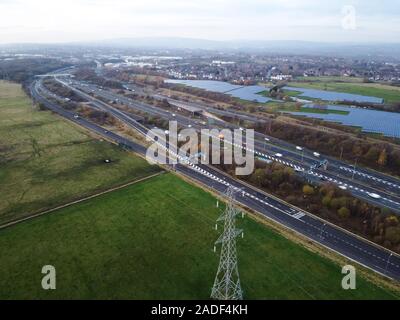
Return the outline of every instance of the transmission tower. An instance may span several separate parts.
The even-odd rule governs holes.
[[[220,256],[220,261],[213,287],[212,286],[211,298],[218,300],[241,300],[243,297],[243,293],[241,287],[238,269],[236,245],[236,237],[241,234],[243,235],[243,231],[235,228],[235,217],[240,213],[234,204],[234,189],[231,187],[226,190],[226,196],[228,200],[226,208],[224,212],[216,222],[224,221],[224,231],[214,245],[222,244]]]

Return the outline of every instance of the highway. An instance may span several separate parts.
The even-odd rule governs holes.
[[[295,146],[285,142],[259,133],[255,133],[254,150],[246,149],[250,152],[254,152],[256,156],[269,160],[274,161],[301,171],[301,175],[306,179],[315,183],[330,182],[347,190],[354,196],[375,205],[388,208],[394,212],[400,214],[400,182],[398,179],[374,172],[370,170],[360,168],[355,170],[345,163],[333,158],[322,156],[316,157],[313,151],[302,148],[301,152]],[[161,117],[168,120],[175,120],[183,127],[191,126],[197,129],[208,128],[212,127],[238,129],[239,127],[229,123],[215,121],[213,126],[205,124],[201,120],[192,118],[168,111],[164,109],[131,99],[107,90],[103,89],[91,84],[84,84],[77,81],[68,81],[57,79],[63,84],[74,90],[79,89],[78,93],[91,93],[107,101],[118,101],[129,107],[142,112]],[[328,160],[328,166],[326,170],[319,168],[310,169],[320,163],[322,159]],[[377,195],[376,199],[370,195]],[[277,157],[276,154],[281,154],[281,157]],[[210,107],[206,110],[211,112]]]
[[[217,192],[224,193],[228,187],[233,186],[236,191],[236,201],[242,205],[251,209],[267,218],[272,220],[325,247],[374,271],[396,280],[400,281],[400,259],[398,255],[324,221],[267,194],[210,167],[205,165],[196,165],[186,158],[180,158],[181,163],[174,165],[172,169]],[[66,118],[79,124],[88,129],[129,149],[142,155],[146,152],[147,148],[111,132],[106,132],[103,128],[84,119],[74,117],[74,114],[49,101],[45,96],[45,92],[41,87],[41,81],[37,80],[31,87],[32,97],[43,104],[48,108]],[[142,134],[146,134],[148,129],[131,118],[125,112],[117,113],[118,117]],[[168,149],[168,142],[158,141],[160,147]],[[107,104],[101,104],[101,106],[110,110],[115,108]]]
[[[279,139],[257,132],[254,134],[260,144],[260,148],[267,150],[273,150],[280,153],[283,152],[288,159],[293,159],[301,162],[305,165],[309,167],[321,160],[321,158],[328,160],[329,162],[328,170],[338,175],[356,180],[360,183],[367,184],[377,189],[381,189],[391,194],[396,195],[400,195],[400,179],[395,178],[375,171],[361,168],[361,167],[354,169],[354,164],[351,165],[337,159],[323,155],[316,157],[313,151],[303,147],[302,150],[298,150],[295,145],[291,144]],[[239,111],[222,110],[198,103],[184,102],[187,104],[221,116],[235,117],[242,120],[253,122],[263,121],[268,121],[267,118],[252,116],[243,112]],[[160,100],[166,99],[170,102],[180,102],[166,96],[155,93],[153,97]],[[275,150],[270,148],[276,147]]]
[[[327,170],[333,174],[349,181],[361,185],[365,185],[375,190],[380,190],[392,196],[397,197],[396,200],[400,206],[400,179],[395,178],[378,172],[358,167],[354,168],[354,164],[351,165],[337,159],[323,155],[316,157],[313,151],[303,147],[291,144],[279,139],[255,131],[255,137],[258,142],[257,145],[259,150],[267,151],[270,150],[276,153],[282,153],[287,159],[296,161],[304,166],[309,167],[316,164],[323,159],[328,160],[329,164]],[[268,121],[268,119],[255,117],[240,111],[221,110],[204,105],[204,104],[185,102],[190,105],[200,108],[208,112],[218,115],[223,115],[231,117],[235,117],[246,121],[257,122],[261,120]],[[178,102],[168,97],[158,94],[152,96],[160,100],[165,99],[171,102]],[[299,147],[303,150],[300,150],[296,147]]]

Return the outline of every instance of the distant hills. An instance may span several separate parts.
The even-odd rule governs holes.
[[[120,47],[180,49],[228,50],[253,51],[262,51],[268,53],[291,54],[312,54],[356,56],[400,56],[400,43],[395,44],[386,43],[382,44],[376,43],[366,44],[368,43],[329,43],[302,41],[257,41],[253,40],[229,41],[218,41],[201,39],[170,37],[154,37],[152,38],[124,38],[85,43],[88,45],[96,45]]]
[[[391,57],[399,59],[400,55],[400,43],[330,43],[303,41],[268,41],[262,40],[258,41],[252,40],[224,41],[219,41],[189,38],[169,37],[147,37],[145,38],[122,38],[99,41],[81,42],[58,44],[10,44],[6,47],[34,47],[52,46],[58,47],[62,46],[77,47],[87,46],[92,47],[140,48],[147,49],[188,49],[245,51],[259,53],[283,54],[328,55],[336,56],[379,57]]]

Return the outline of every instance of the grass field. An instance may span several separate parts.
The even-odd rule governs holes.
[[[215,198],[201,189],[194,187],[171,174],[165,174],[137,184],[61,210],[57,212],[0,231],[0,299],[44,298],[109,299],[115,298],[140,299],[208,299],[218,263],[218,254],[213,252],[213,244],[220,232],[214,229],[215,221],[222,208],[217,209]],[[245,237],[238,240],[239,268],[246,299],[391,299],[397,297],[392,293],[357,276],[357,289],[345,291],[341,287],[341,268],[330,261],[295,244],[246,216],[244,219],[238,218],[238,226],[244,230]],[[41,267],[48,264],[53,265],[57,271],[57,289],[52,291],[41,290]]]
[[[31,102],[18,85],[4,82],[0,82],[0,224],[5,222],[28,215],[34,212],[61,204],[122,183],[157,172],[158,168],[148,165],[146,161],[121,150],[110,143],[92,138],[86,131],[65,120],[47,111],[39,111],[32,107]],[[104,159],[111,159],[111,164],[105,164]]]
[[[289,83],[290,86],[308,88],[322,90],[342,92],[347,93],[364,95],[369,96],[373,96],[383,98],[386,103],[396,103],[400,102],[400,88],[391,86],[372,83],[353,83],[333,82],[321,81],[323,82],[316,81],[318,82],[293,82]]]
[[[355,77],[335,76],[319,76],[321,77],[314,76],[311,76],[307,77],[296,77],[295,80],[306,81],[310,81],[329,82],[338,82],[357,83],[363,83],[364,79],[359,77]]]
[[[285,108],[281,109],[281,111],[285,111],[302,112],[308,113],[323,114],[334,114],[347,115],[350,113],[347,111],[331,109],[322,109],[306,107],[302,107],[298,109],[295,108],[297,107],[288,107],[290,108]]]

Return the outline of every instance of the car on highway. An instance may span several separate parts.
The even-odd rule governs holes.
[[[296,146],[296,149],[300,151],[303,151],[303,148],[299,146]]]
[[[275,156],[280,158],[280,157],[284,156],[280,153],[276,153]]]
[[[347,187],[343,185],[340,185],[339,188],[343,190],[347,190]]]
[[[320,154],[317,152],[313,152],[313,155],[316,157],[320,157]]]
[[[79,117],[80,116],[76,114],[72,117],[74,117],[74,119],[78,119]]]
[[[380,199],[383,198],[379,195],[375,193],[371,193],[370,192],[366,193],[372,198],[376,199]]]

